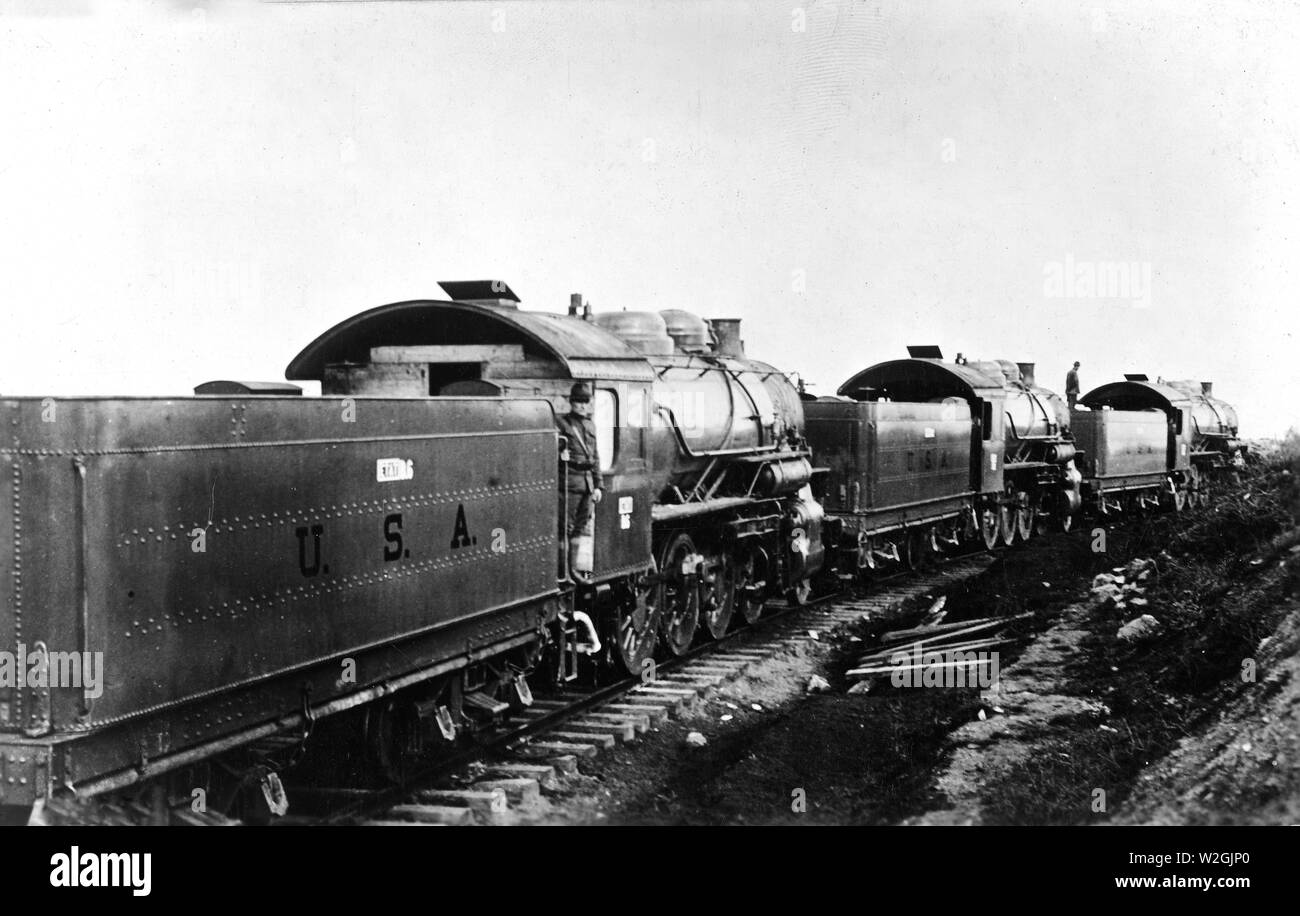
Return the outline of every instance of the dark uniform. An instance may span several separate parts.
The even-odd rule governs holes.
[[[1079,363],[1076,362],[1073,368],[1067,372],[1066,381],[1066,392],[1068,407],[1072,410],[1076,405],[1077,399],[1080,392],[1078,369]]]
[[[559,433],[567,438],[569,458],[565,483],[568,513],[567,536],[572,539],[588,533],[592,518],[592,493],[603,488],[595,425],[592,419],[571,412],[557,419]],[[592,393],[590,384],[579,382],[571,388],[570,402],[590,402]]]

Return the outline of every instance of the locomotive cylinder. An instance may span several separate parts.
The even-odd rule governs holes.
[[[812,466],[807,459],[801,457],[772,462],[763,466],[759,474],[756,490],[760,496],[775,496],[796,492],[812,479]]]
[[[1049,446],[1045,452],[1045,460],[1050,463],[1066,463],[1072,461],[1075,457],[1077,453],[1076,447],[1070,443],[1067,442]]]

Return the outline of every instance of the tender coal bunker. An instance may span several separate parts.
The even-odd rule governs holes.
[[[459,382],[475,381],[481,377],[482,363],[444,363],[429,365],[428,392],[430,396],[435,396],[441,393],[446,386]]]

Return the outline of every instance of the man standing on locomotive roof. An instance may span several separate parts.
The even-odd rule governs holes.
[[[1067,372],[1066,381],[1066,394],[1068,406],[1071,410],[1075,408],[1080,389],[1078,370],[1080,367],[1080,361],[1075,361],[1072,369]]]
[[[566,479],[564,483],[567,499],[567,536],[572,546],[581,539],[592,537],[593,505],[601,500],[603,485],[595,426],[592,417],[592,385],[579,381],[572,386],[570,394],[571,411],[557,420],[558,431],[567,439],[568,457]],[[586,545],[587,553],[583,558],[583,550],[577,549],[571,564],[577,572],[590,572],[590,540]]]

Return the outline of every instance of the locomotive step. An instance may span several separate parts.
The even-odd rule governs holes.
[[[510,709],[510,704],[495,699],[482,692],[474,692],[464,695],[463,701],[466,706],[484,711],[494,716],[499,715]]]

